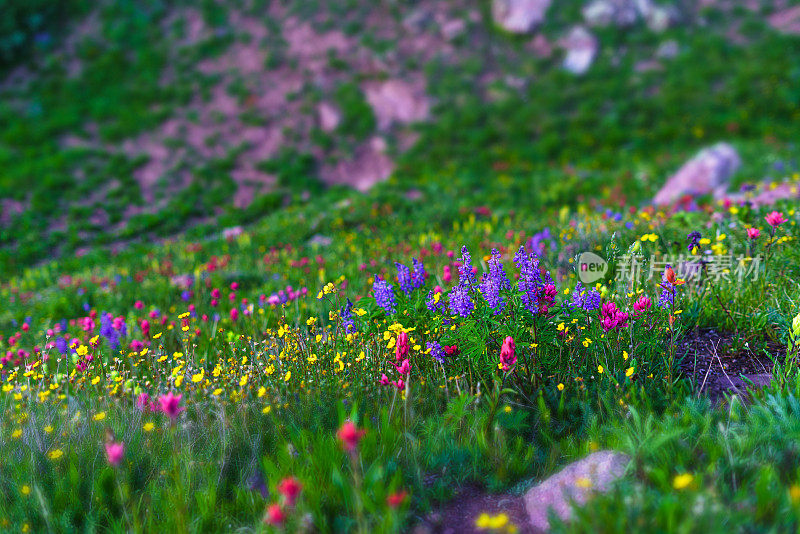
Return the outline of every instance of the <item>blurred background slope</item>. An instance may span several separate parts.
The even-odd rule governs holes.
[[[786,1],[512,0],[479,1],[261,0],[180,2],[145,0],[47,2],[0,0],[0,233],[0,274],[7,275],[35,262],[103,247],[111,249],[182,233],[197,237],[258,220],[284,209],[318,210],[360,191],[405,205],[409,215],[420,206],[441,206],[443,225],[448,211],[474,205],[533,210],[595,199],[600,203],[647,202],[670,174],[701,148],[723,140],[731,143],[743,160],[733,183],[765,179],[778,161],[795,165],[800,97],[800,4]]]

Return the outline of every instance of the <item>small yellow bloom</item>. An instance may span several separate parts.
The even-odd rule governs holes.
[[[27,496],[31,493],[31,489],[30,486],[26,485],[23,485],[20,490],[22,494],[22,495]]]
[[[800,503],[800,485],[794,483],[789,489],[789,495],[792,503],[796,505]]]
[[[262,411],[263,414],[268,414],[271,412],[272,408],[271,406],[265,406]]]
[[[16,429],[11,433],[12,438],[17,439],[19,439],[22,435],[22,430],[20,429]]]
[[[587,489],[592,487],[593,483],[589,479],[584,477],[579,477],[581,478],[576,479],[575,484],[577,487]]]
[[[625,373],[626,377],[631,377],[634,373],[634,367],[629,367],[626,371]]]
[[[559,383],[557,387],[557,388],[559,391],[563,391],[565,386],[564,385],[563,383]]]
[[[673,488],[677,490],[682,490],[689,486],[692,482],[694,478],[693,474],[688,473],[684,473],[676,476],[673,480]]]
[[[106,417],[106,413],[104,412],[99,412],[93,416],[93,419],[96,421],[101,421],[105,419]]]
[[[153,422],[148,422],[144,424],[143,427],[144,432],[150,432],[154,429],[154,425],[155,426]]]
[[[602,365],[598,365],[597,369],[599,374],[602,374],[604,371],[604,369]]]
[[[53,449],[55,450],[48,452],[48,457],[52,460],[57,460],[63,457],[64,452],[60,449]]]
[[[284,381],[287,382],[291,379],[291,371],[287,371],[284,377]]]

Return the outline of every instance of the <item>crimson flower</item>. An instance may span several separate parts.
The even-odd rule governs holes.
[[[294,477],[287,477],[280,481],[277,487],[278,492],[286,499],[286,506],[293,507],[302,489],[302,484]]]
[[[342,443],[346,451],[350,453],[355,452],[359,442],[366,432],[365,430],[359,429],[352,422],[348,420],[341,426],[337,432],[337,437]]]
[[[387,500],[387,504],[392,508],[396,508],[400,506],[406,500],[408,493],[404,489],[399,491],[388,495]]]
[[[286,518],[286,514],[280,506],[279,504],[272,504],[267,507],[266,514],[264,518],[264,522],[269,525],[275,526],[279,526],[283,524]]]

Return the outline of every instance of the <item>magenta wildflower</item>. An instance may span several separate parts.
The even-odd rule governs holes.
[[[105,445],[105,450],[108,461],[110,465],[115,466],[119,465],[123,457],[124,453],[124,442],[106,442]]]
[[[501,348],[500,357],[502,368],[505,371],[509,371],[517,362],[515,351],[516,346],[513,337],[507,336],[505,339]]]
[[[176,395],[169,391],[167,394],[163,395],[159,398],[160,409],[171,418],[174,422],[178,416],[185,408],[179,406],[182,398],[182,394]]]
[[[788,221],[781,212],[774,211],[765,216],[766,223],[767,222],[774,228],[775,228]]]
[[[400,332],[397,338],[396,347],[396,351],[395,355],[396,361],[401,361],[408,355],[409,351],[409,335],[405,332]]]

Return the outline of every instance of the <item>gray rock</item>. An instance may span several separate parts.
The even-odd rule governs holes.
[[[386,130],[396,123],[405,124],[424,121],[429,117],[430,109],[430,101],[426,94],[424,83],[418,80],[409,80],[391,79],[386,81],[376,82],[367,82],[362,86],[367,101],[372,108],[377,120],[378,130]]]
[[[589,32],[584,26],[575,26],[570,32],[561,42],[561,46],[566,50],[566,55],[563,62],[563,68],[572,73],[578,75],[584,74],[589,68],[593,62],[597,54],[598,48],[598,42],[594,35]]]
[[[452,41],[465,33],[467,28],[466,22],[462,19],[454,19],[443,22],[440,27],[440,30],[443,37],[449,41]]]
[[[584,505],[592,494],[608,492],[615,481],[623,477],[630,460],[629,455],[608,450],[593,453],[571,464],[531,489],[525,494],[524,501],[531,526],[537,531],[547,531],[549,527],[548,513],[551,509],[560,519],[567,521],[572,517],[572,504]]]
[[[584,19],[590,26],[606,26],[613,25],[619,27],[627,27],[635,25],[639,18],[639,13],[633,0],[594,0],[585,6],[582,11]]]
[[[771,26],[776,30],[782,33],[793,35],[800,35],[800,6],[796,6],[778,11],[769,16],[768,21]]]
[[[674,40],[669,40],[660,44],[655,53],[655,56],[660,59],[671,59],[676,58],[680,51],[680,48],[678,42]]]
[[[308,244],[312,246],[326,247],[330,245],[333,241],[331,237],[320,234],[316,234],[309,239]]]
[[[643,20],[651,30],[661,32],[679,20],[679,11],[672,5],[664,6],[655,4],[650,0],[594,0],[583,8],[582,13],[587,24],[594,26],[606,26],[613,25],[620,28],[629,27]]]
[[[740,192],[727,195],[726,198],[733,202],[746,202],[756,208],[773,205],[780,200],[800,198],[800,189],[795,183],[789,182],[783,182],[773,186],[771,183],[765,183],[756,190],[749,192]]]
[[[551,0],[492,0],[492,13],[495,23],[507,31],[514,33],[524,34],[532,31],[544,21],[547,10],[550,6]]]
[[[679,169],[665,184],[652,200],[655,205],[666,205],[686,194],[699,195],[714,193],[717,197],[725,192],[732,176],[741,165],[741,160],[736,150],[730,145],[726,143],[719,143],[704,149]]]
[[[332,132],[338,127],[341,121],[341,114],[335,106],[327,102],[321,102],[317,107],[317,112],[319,124],[321,129],[326,132]]]

